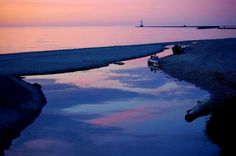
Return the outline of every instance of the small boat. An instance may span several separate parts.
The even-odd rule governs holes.
[[[148,60],[148,66],[158,67],[160,64],[159,65],[159,60],[158,56],[154,55],[150,56],[150,58]]]
[[[151,72],[155,72],[159,71],[160,68],[157,66],[150,66],[149,64],[148,68],[149,68]]]

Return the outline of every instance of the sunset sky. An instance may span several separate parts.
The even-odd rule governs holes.
[[[94,26],[99,25],[134,25],[139,23],[141,19],[147,24],[152,24],[161,25],[165,24],[172,25],[181,24],[192,25],[197,24],[201,25],[228,24],[236,24],[236,0],[0,0],[0,26],[52,26],[57,25],[61,26],[72,25],[77,25],[81,26],[88,25]]]

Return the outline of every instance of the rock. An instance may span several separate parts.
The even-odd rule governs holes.
[[[172,47],[173,54],[182,54],[183,52],[183,48],[179,45],[174,45],[176,46]]]

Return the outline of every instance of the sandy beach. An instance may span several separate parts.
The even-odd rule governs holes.
[[[235,150],[233,145],[231,142],[235,141],[235,125],[236,120],[235,116],[236,88],[236,46],[236,39],[226,39],[222,40],[214,40],[197,41],[189,47],[185,48],[183,54],[179,55],[175,55],[165,58],[161,60],[161,69],[165,72],[181,81],[186,81],[192,83],[201,88],[210,92],[210,99],[206,99],[206,101],[201,101],[197,103],[194,107],[187,110],[185,117],[186,121],[191,122],[196,119],[202,116],[210,115],[209,119],[207,122],[205,131],[209,138],[221,148],[221,155],[230,155],[235,154]]]
[[[209,100],[204,105],[203,109],[194,117],[190,121],[194,120],[195,118],[209,114],[213,111],[214,107],[223,103],[226,99],[230,99],[236,96],[236,61],[235,63],[236,56],[236,47],[235,49],[236,39],[225,39],[223,40],[213,40],[197,41],[193,44],[185,49],[183,54],[179,55],[174,55],[170,57],[167,57],[161,60],[161,69],[165,72],[181,81],[186,81],[192,83],[201,88],[210,92],[211,96]],[[195,110],[198,107],[196,104]]]
[[[162,44],[149,44],[145,45],[123,46],[96,48],[75,49],[61,50],[49,51],[28,53],[12,54],[0,55],[0,65],[1,67],[0,72],[0,76],[7,75],[18,75],[18,76],[46,74],[59,73],[76,71],[81,70],[86,70],[106,66],[117,61],[132,59],[149,55],[156,53],[163,50]]]
[[[189,47],[185,48],[185,52],[181,55],[175,55],[162,59],[161,63],[162,65],[161,69],[172,76],[177,78],[181,80],[187,81],[193,83],[202,88],[209,91],[215,97],[225,97],[234,95],[235,86],[236,82],[235,76],[236,72],[236,61],[235,63],[236,55],[236,46],[235,48],[236,40],[234,39],[225,39],[223,40],[213,40],[197,41]]]

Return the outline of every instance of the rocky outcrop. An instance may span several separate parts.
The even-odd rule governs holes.
[[[46,100],[39,84],[31,84],[26,82],[19,78],[13,77],[0,77],[0,155],[4,155],[4,150],[9,148],[13,140],[19,136],[22,130],[32,123],[36,119],[40,113],[43,107],[46,103]]]

